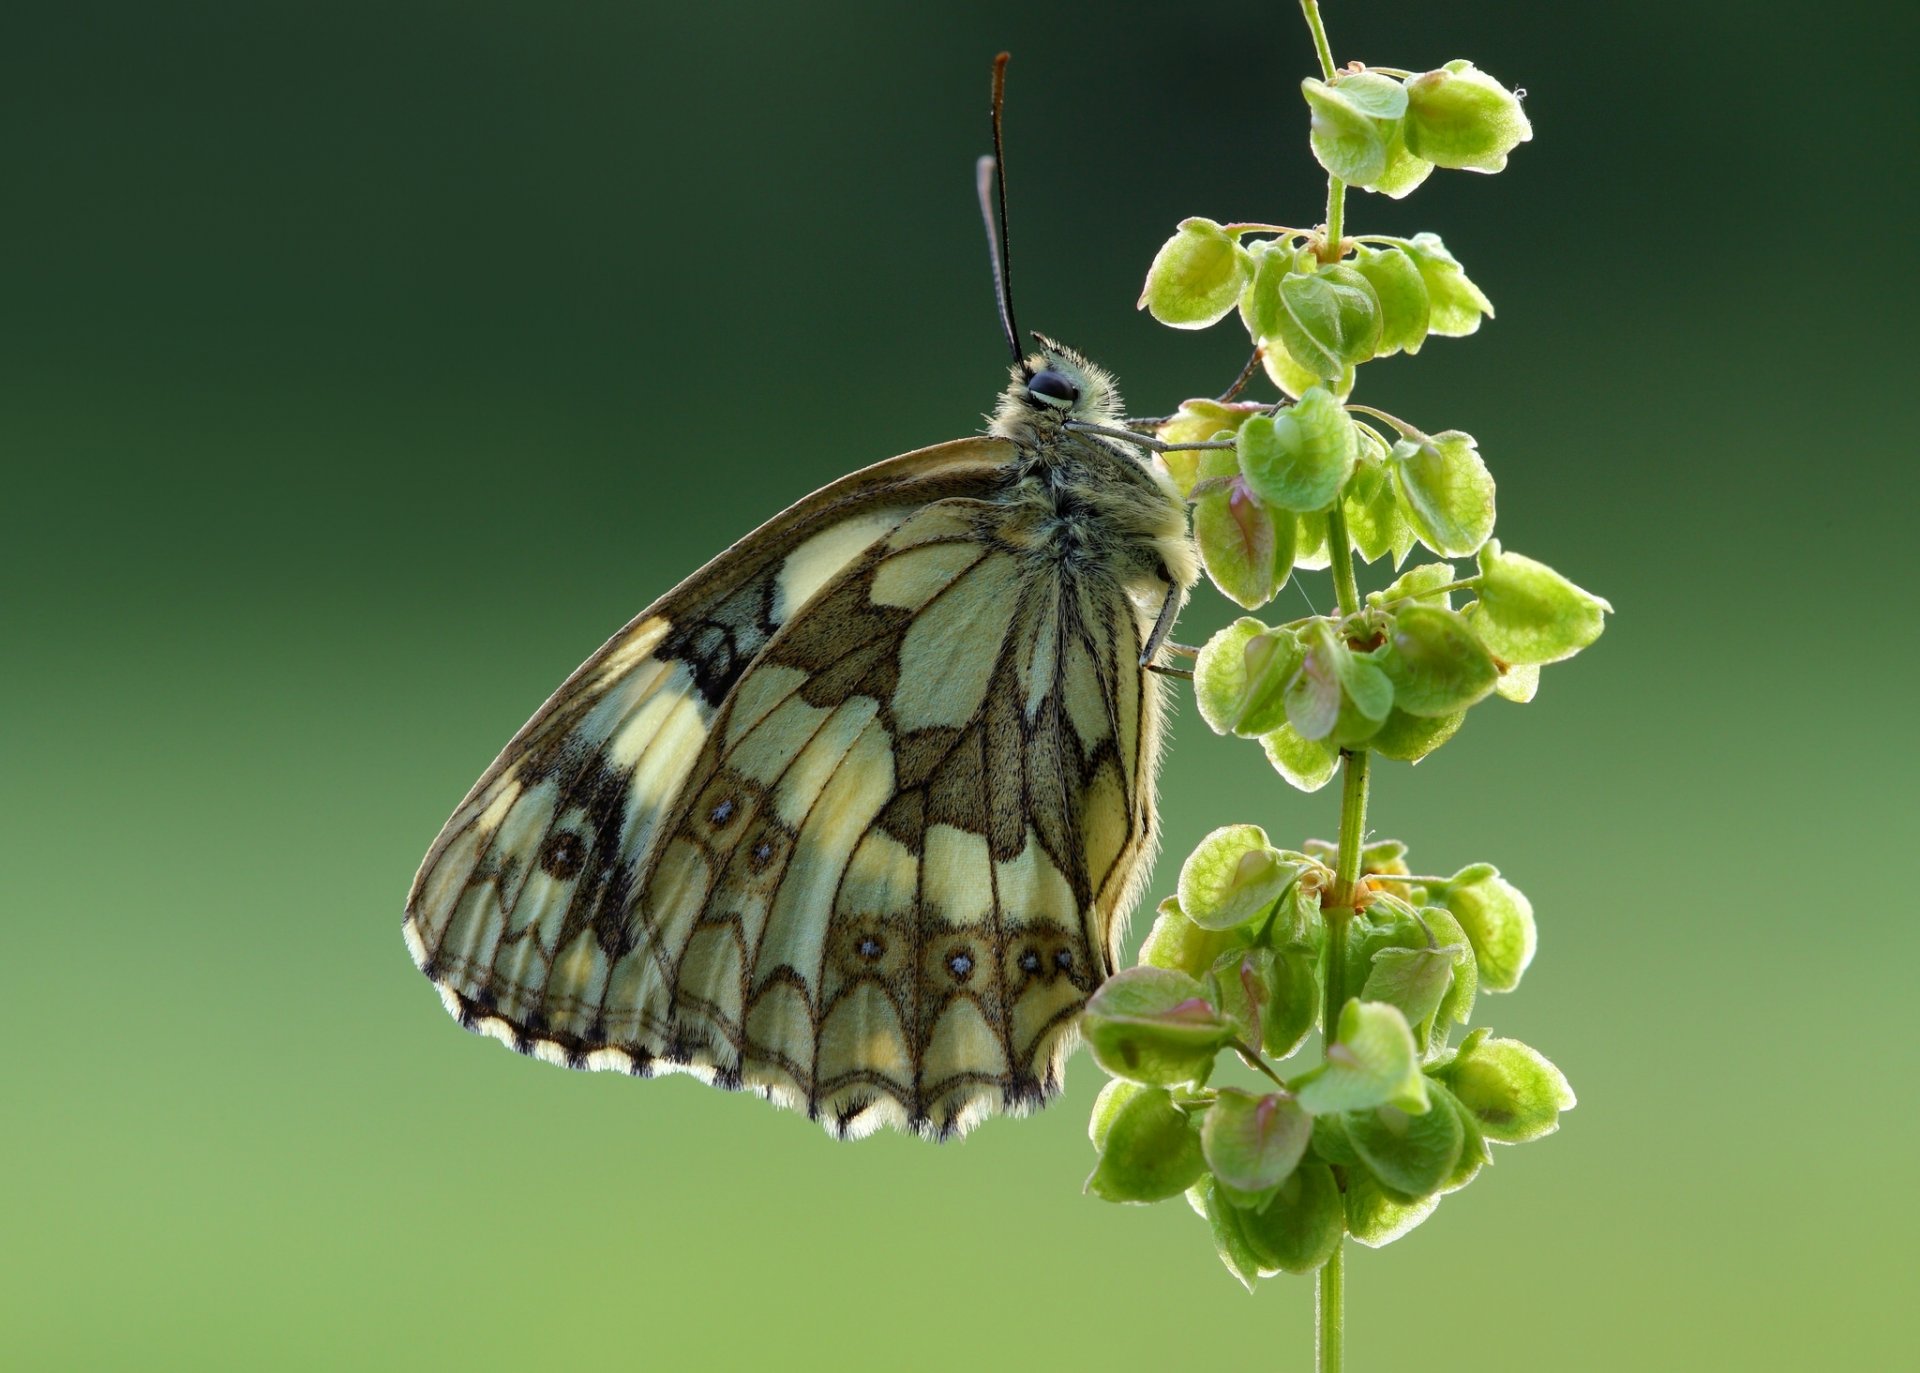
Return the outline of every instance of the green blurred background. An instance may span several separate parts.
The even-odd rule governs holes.
[[[1184,1205],[1117,1209],[1081,1196],[1095,1068],[1078,1057],[1063,1104],[939,1149],[893,1136],[840,1146],[800,1118],[691,1084],[560,1072],[458,1031],[405,957],[398,913],[417,859],[474,776],[553,685],[641,604],[757,521],[851,466],[975,430],[1004,377],[971,187],[992,52],[1012,47],[1009,135],[1020,315],[1113,366],[1143,412],[1218,389],[1243,360],[1236,329],[1175,335],[1131,308],[1152,251],[1184,214],[1314,223],[1322,206],[1296,83],[1314,64],[1294,6],[202,3],[42,6],[8,20],[0,95],[0,452],[6,464],[4,891],[0,1362],[19,1368],[1154,1367],[1243,1351],[1264,1368],[1307,1363],[1311,1284],[1239,1290]],[[1355,1365],[1492,1368],[1895,1367],[1912,1358],[1913,925],[1895,892],[1912,853],[1912,631],[1875,598],[1910,591],[1912,222],[1911,8],[1729,4],[1327,6],[1336,55],[1420,68],[1462,55],[1528,90],[1537,137],[1497,179],[1442,172],[1407,202],[1352,201],[1352,231],[1439,230],[1501,309],[1480,335],[1366,369],[1362,397],[1427,425],[1473,431],[1500,482],[1502,537],[1614,600],[1611,630],[1524,709],[1496,702],[1419,771],[1384,764],[1372,817],[1429,871],[1490,857],[1534,898],[1544,939],[1526,986],[1481,1017],[1551,1053],[1582,1097],[1559,1136],[1512,1152],[1405,1241],[1351,1265]],[[1235,819],[1293,838],[1332,831],[1335,795],[1300,796],[1184,711],[1163,782],[1168,853]],[[1225,618],[1203,598],[1183,638]]]

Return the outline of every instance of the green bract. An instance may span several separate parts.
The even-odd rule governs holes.
[[[1205,930],[1186,918],[1174,896],[1160,902],[1155,922],[1140,949],[1139,962],[1144,965],[1178,971],[1197,978],[1205,974],[1217,959],[1237,942],[1233,932]]]
[[[1480,584],[1471,617],[1475,631],[1493,654],[1515,665],[1548,664],[1568,658],[1596,640],[1604,630],[1604,615],[1612,610],[1607,602],[1577,586],[1546,565],[1521,555],[1505,553],[1495,540],[1479,552]]]
[[[1377,732],[1366,741],[1369,751],[1396,761],[1413,763],[1428,755],[1452,737],[1466,720],[1465,711],[1446,716],[1423,718],[1395,708]]]
[[[1452,1061],[1435,1069],[1435,1076],[1450,1089],[1463,1107],[1472,1114],[1489,1141],[1521,1144],[1557,1130],[1560,1112],[1573,1108],[1577,1101],[1564,1075],[1542,1055],[1516,1040],[1490,1038],[1481,1030],[1466,1037]]]
[[[1253,609],[1265,604],[1283,586],[1292,565],[1295,521],[1287,511],[1273,512],[1248,490],[1244,480],[1230,477],[1223,486],[1203,493],[1194,501],[1193,535],[1209,578],[1222,593],[1244,608]]]
[[[1406,108],[1404,128],[1407,148],[1413,153],[1442,167],[1494,173],[1505,168],[1508,153],[1520,143],[1532,139],[1532,130],[1516,95],[1463,59],[1411,79],[1404,89]]]
[[[1406,570],[1383,590],[1368,594],[1367,601],[1370,606],[1396,609],[1402,601],[1451,609],[1451,592],[1444,590],[1460,578],[1451,563],[1425,563]]]
[[[1482,316],[1493,317],[1494,309],[1490,301],[1469,278],[1438,236],[1430,233],[1421,233],[1402,245],[1415,261],[1427,289],[1429,302],[1429,333],[1449,337],[1466,336],[1477,331]]]
[[[1372,285],[1380,308],[1381,332],[1375,356],[1386,356],[1398,352],[1417,353],[1428,334],[1430,305],[1428,289],[1417,262],[1407,251],[1396,246],[1377,248],[1362,246],[1352,267]]]
[[[1282,510],[1305,512],[1322,510],[1330,506],[1353,471],[1358,458],[1358,443],[1353,423],[1342,406],[1322,387],[1310,388],[1295,405],[1272,416],[1255,417],[1242,426],[1237,436],[1239,466],[1247,485],[1267,503]]]
[[[1184,916],[1202,929],[1225,930],[1252,922],[1279,898],[1298,876],[1299,867],[1283,860],[1257,825],[1233,825],[1212,831],[1189,855],[1179,874],[1178,897]]]
[[[1264,1206],[1303,1158],[1312,1132],[1312,1119],[1293,1102],[1273,1093],[1257,1097],[1236,1089],[1222,1087],[1201,1128],[1201,1145],[1207,1166],[1230,1201],[1239,1206]]]
[[[1103,1150],[1113,1121],[1122,1107],[1141,1093],[1156,1090],[1118,1077],[1108,1081],[1096,1098],[1089,1120],[1089,1137],[1096,1150]]]
[[[1296,1095],[1303,1108],[1315,1114],[1394,1105],[1413,1113],[1427,1109],[1425,1081],[1419,1069],[1415,1044],[1407,1022],[1396,1007],[1356,999],[1348,1002],[1339,1017],[1336,1042],[1328,1051],[1328,1061],[1317,1075],[1302,1085]]]
[[[1270,763],[1290,785],[1309,793],[1319,790],[1331,780],[1339,766],[1338,747],[1326,739],[1305,739],[1289,725],[1283,725],[1261,737],[1263,749]]]
[[[1287,396],[1297,398],[1316,386],[1325,386],[1337,399],[1344,400],[1352,391],[1355,379],[1355,368],[1351,365],[1344,368],[1339,377],[1327,381],[1298,364],[1278,339],[1266,340],[1255,334],[1255,341],[1260,344],[1263,368],[1270,379]]]
[[[1416,1031],[1434,1018],[1452,984],[1455,965],[1468,950],[1464,944],[1458,947],[1418,948],[1386,948],[1378,952],[1360,993],[1364,999],[1394,1005],[1408,1022]]]
[[[1357,1242],[1377,1249],[1405,1235],[1430,1215],[1439,1203],[1439,1193],[1417,1198],[1393,1192],[1366,1170],[1360,1169],[1348,1174],[1344,1202],[1348,1231]]]
[[[1419,541],[1441,556],[1464,556],[1476,553],[1491,535],[1495,522],[1495,486],[1471,435],[1458,431],[1398,441],[1392,451],[1392,476],[1407,519]]]
[[[1393,706],[1393,686],[1384,672],[1370,658],[1357,654],[1338,638],[1323,619],[1310,623],[1300,636],[1306,655],[1286,689],[1285,702],[1288,723],[1302,739],[1328,740],[1340,748],[1362,742],[1378,730]]]
[[[1396,565],[1403,561],[1416,542],[1411,526],[1407,523],[1387,469],[1388,450],[1369,429],[1356,424],[1355,431],[1360,440],[1360,460],[1342,495],[1342,505],[1353,549],[1368,563],[1391,551]]]
[[[1386,168],[1376,181],[1368,184],[1363,188],[1397,199],[1403,198],[1425,181],[1434,169],[1435,164],[1412,153],[1405,144],[1405,119],[1395,123],[1388,146]]]
[[[1172,1100],[1165,1088],[1142,1088],[1121,1100],[1100,1132],[1101,1159],[1085,1185],[1091,1194],[1112,1202],[1154,1202],[1181,1194],[1206,1172],[1195,1123]]]
[[[1349,265],[1335,264],[1312,271],[1296,271],[1281,278],[1277,286],[1278,311],[1273,312],[1269,331],[1263,330],[1261,340],[1278,339],[1298,365],[1322,379],[1338,378],[1348,368],[1376,355],[1382,335],[1381,306],[1368,279]]]
[[[1408,104],[1407,92],[1398,81],[1377,73],[1364,72],[1338,77],[1333,85],[1308,77],[1301,88],[1311,111],[1311,145],[1316,159],[1332,176],[1363,187],[1379,180],[1388,170],[1389,149]]]
[[[1261,1043],[1267,1055],[1284,1060],[1300,1047],[1314,1026],[1319,1009],[1320,987],[1315,954],[1308,948],[1295,946],[1270,952],[1270,960],[1264,964],[1266,999],[1262,1014]]]
[[[1446,1104],[1435,1102],[1433,1108],[1415,1116],[1389,1106],[1351,1113],[1346,1119],[1347,1139],[1366,1167],[1389,1189],[1415,1198],[1437,1192],[1454,1173],[1466,1135],[1458,1115]]]
[[[1537,939],[1533,908],[1523,893],[1490,869],[1483,874],[1471,869],[1458,874],[1434,894],[1433,899],[1454,915],[1472,944],[1481,978],[1490,992],[1506,992],[1515,989],[1536,951]]]
[[[1191,218],[1181,222],[1178,232],[1161,247],[1149,270],[1137,307],[1148,309],[1158,321],[1179,328],[1202,328],[1212,325],[1234,309],[1253,272],[1253,262],[1247,250],[1218,224],[1205,218]]]
[[[1246,685],[1238,720],[1233,731],[1245,737],[1260,737],[1285,724],[1285,690],[1304,661],[1304,651],[1296,634],[1291,630],[1281,628],[1266,630],[1245,643],[1241,653]]]
[[[1343,1227],[1341,1191],[1330,1169],[1324,1163],[1308,1160],[1294,1171],[1261,1210],[1246,1209],[1229,1202],[1213,1178],[1204,1179],[1196,1190],[1198,1208],[1208,1221],[1216,1247],[1224,1263],[1250,1290],[1255,1279],[1283,1272],[1307,1274],[1321,1267],[1339,1244]]]
[[[1082,1017],[1083,1031],[1096,1061],[1111,1074],[1141,1083],[1164,1085],[1200,1080],[1209,1072],[1215,1054],[1234,1037],[1234,1028],[1205,998],[1205,986],[1194,977],[1167,969],[1137,967],[1116,973],[1093,994]]]
[[[1414,715],[1433,717],[1453,715],[1491,694],[1499,674],[1491,657],[1459,613],[1436,607],[1411,603],[1394,614],[1379,663],[1393,685],[1393,706]]]

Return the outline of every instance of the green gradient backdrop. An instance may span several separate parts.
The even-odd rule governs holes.
[[[0,90],[0,455],[6,462],[4,892],[0,1362],[20,1368],[661,1367],[1149,1367],[1267,1343],[1260,1367],[1300,1367],[1310,1343],[1310,1285],[1237,1289],[1185,1207],[1112,1208],[1080,1196],[1094,1069],[1078,1058],[1064,1104],[940,1150],[895,1137],[837,1146],[804,1120],[688,1083],[562,1073],[457,1031],[404,955],[398,911],[417,859],[469,782],[548,689],[636,607],[758,520],[847,468],[974,429],[1003,377],[970,184],[990,54],[1009,45],[1016,268],[1022,317],[1114,366],[1143,410],[1216,388],[1243,356],[1231,334],[1172,335],[1131,309],[1144,264],[1180,215],[1315,220],[1321,195],[1295,87],[1312,56],[1291,4],[1146,7],[423,3],[60,5],[9,20]],[[1429,869],[1492,857],[1536,900],[1543,953],[1522,992],[1483,1011],[1563,1064],[1583,1101],[1554,1140],[1516,1152],[1405,1242],[1352,1265],[1356,1366],[1380,1369],[1450,1327],[1483,1368],[1891,1367],[1913,1346],[1912,921],[1879,879],[1911,856],[1911,631],[1862,605],[1875,584],[1911,584],[1911,267],[1910,98],[1884,73],[1844,79],[1816,56],[1910,56],[1911,18],[1819,34],[1737,3],[1328,7],[1337,54],[1421,67],[1461,54],[1528,88],[1538,137],[1498,179],[1443,173],[1407,203],[1357,200],[1354,230],[1440,230],[1501,307],[1481,336],[1367,370],[1367,400],[1478,436],[1501,484],[1502,535],[1615,600],[1611,631],[1524,710],[1496,703],[1418,773],[1387,765],[1373,816]],[[1228,819],[1325,835],[1336,800],[1298,795],[1184,714],[1164,780],[1169,852]]]

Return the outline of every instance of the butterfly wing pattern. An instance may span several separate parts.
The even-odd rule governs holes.
[[[1078,1010],[1111,968],[1155,845],[1154,784],[1162,714],[1157,682],[1140,665],[1158,611],[1193,580],[1182,507],[1133,456],[1088,440],[1041,442],[1003,404],[995,434],[911,453],[846,477],[782,513],[646,610],[575,673],[510,744],[449,821],[417,875],[404,922],[409,948],[460,1022],[552,1062],[645,1075],[673,1069],[803,1110],[843,1137],[891,1124],[943,1139],[995,1110],[1025,1112],[1056,1093]]]

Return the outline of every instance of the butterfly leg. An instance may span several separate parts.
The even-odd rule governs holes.
[[[1169,643],[1168,639],[1179,607],[1179,590],[1170,585],[1167,594],[1148,639],[1140,655],[1139,664],[1144,669],[1166,675],[1191,680],[1193,674],[1192,670],[1166,666],[1153,661],[1163,647],[1174,653],[1190,657],[1195,656],[1197,650]]]

